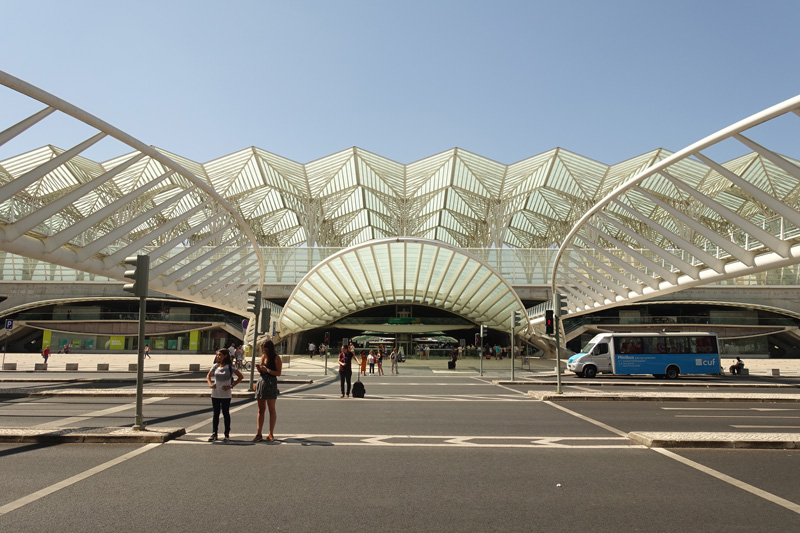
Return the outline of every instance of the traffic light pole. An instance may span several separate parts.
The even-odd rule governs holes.
[[[137,362],[137,374],[135,420],[132,429],[139,431],[144,430],[145,426],[143,418],[143,375],[145,336],[146,304],[148,292],[150,260],[149,255],[128,256],[123,262],[129,269],[124,272],[123,277],[134,282],[123,285],[123,291],[130,292],[139,297],[139,318],[137,343],[138,347]]]
[[[143,377],[144,355],[145,333],[146,305],[146,297],[142,296],[139,303],[138,345],[137,366],[137,380],[136,397],[135,422],[132,429],[140,431],[144,430],[145,426],[143,418]]]
[[[553,295],[554,319],[556,350],[556,360],[557,394],[562,394],[561,371],[560,328],[561,302],[559,294],[554,292]]]
[[[254,386],[254,374],[256,365],[255,361],[258,331],[258,325],[259,313],[256,313],[255,316],[254,331],[253,340],[251,351],[251,364],[249,384],[249,388],[248,390],[252,391]]]
[[[248,305],[247,312],[254,314],[254,321],[253,328],[254,332],[251,353],[251,366],[249,386],[249,390],[253,391],[254,385],[254,375],[256,363],[255,362],[257,339],[259,331],[259,316],[261,313],[262,302],[260,289],[255,291],[248,291],[248,298],[247,303]]]
[[[514,342],[516,321],[516,312],[512,312],[511,317],[511,371],[511,381],[515,381],[515,358],[514,354],[515,350],[515,346]]]
[[[480,342],[478,348],[478,352],[480,364],[480,376],[483,376],[483,367],[484,355],[483,351],[484,341],[484,326],[479,326],[480,336]]]

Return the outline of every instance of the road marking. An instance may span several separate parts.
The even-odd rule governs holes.
[[[800,505],[763,490],[713,469],[693,461],[663,448],[652,448],[652,450],[663,455],[732,485],[750,493],[772,502],[800,515]]]
[[[735,418],[740,419],[745,418],[768,419],[796,419],[800,418],[800,416],[780,416],[758,415],[675,415],[676,418]]]
[[[630,443],[626,437],[569,437],[547,436],[456,436],[434,435],[383,435],[313,434],[280,435],[272,445],[327,446],[419,447],[497,448],[547,448],[570,449],[644,449],[644,446]],[[169,441],[168,444],[200,444],[205,443],[207,436],[187,433],[182,439]],[[247,443],[251,434],[231,434],[232,444],[244,442],[236,440],[241,437]]]
[[[621,431],[608,425],[588,417],[557,404],[549,401],[545,401],[544,403],[551,406],[563,411],[573,416],[588,422],[604,429],[610,432],[618,435],[627,438],[627,433]]]
[[[131,409],[135,409],[137,403],[125,404],[97,411],[87,413],[83,415],[65,418],[52,422],[48,422],[33,426],[33,428],[51,428],[66,427],[74,424],[78,424],[92,418],[102,417]],[[166,397],[143,398],[143,404],[150,404],[168,399]]]
[[[800,429],[800,426],[784,426],[754,425],[731,425],[730,427],[742,429]]]
[[[499,402],[506,401],[504,402],[536,401],[531,398],[526,396],[522,396],[516,390],[514,395],[500,395],[496,394],[488,395],[480,395],[476,394],[466,395],[436,395],[432,394],[426,395],[397,395],[383,394],[372,396],[368,395],[358,401],[394,401],[423,402],[427,401],[440,402],[450,401],[451,402],[467,402],[478,401],[483,402],[490,401]],[[313,400],[341,400],[340,396],[335,394],[317,394],[309,393],[307,394],[293,394],[282,399],[285,400],[298,400],[302,401]]]
[[[49,495],[60,490],[124,462],[161,445],[161,443],[154,443],[145,445],[133,451],[111,460],[78,474],[21,498],[0,507],[0,516],[4,515],[10,512]]]
[[[796,513],[800,514],[800,505],[784,499],[713,469],[700,464],[685,458],[677,454],[662,448],[650,448],[663,455],[700,471],[743,490],[777,504]],[[619,435],[625,435],[623,432],[596,420],[590,418],[565,408],[559,405],[546,401],[545,403],[586,421]]]
[[[757,411],[761,412],[778,411],[800,411],[800,409],[788,408],[737,408],[703,407],[662,407],[659,409],[666,410],[691,411]]]

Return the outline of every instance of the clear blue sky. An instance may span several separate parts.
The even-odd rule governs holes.
[[[218,1],[148,0],[121,2],[105,0],[6,0],[0,4],[0,69],[65,99],[143,141],[202,163],[252,145],[305,163],[355,145],[405,164],[456,146],[507,164],[559,146],[605,163],[615,163],[659,147],[677,150],[738,120],[800,93],[797,27],[800,3],[796,0],[557,1],[474,1],[236,0]],[[16,95],[0,87],[0,130],[28,114]],[[39,143],[60,144],[58,135]]]

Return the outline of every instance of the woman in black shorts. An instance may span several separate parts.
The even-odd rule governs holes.
[[[282,360],[275,350],[274,343],[270,340],[266,340],[260,343],[262,352],[260,364],[256,365],[256,369],[260,374],[260,379],[256,387],[255,395],[258,407],[257,422],[257,433],[253,440],[255,442],[263,440],[262,431],[265,419],[265,409],[269,408],[269,432],[266,440],[270,442],[274,440],[273,432],[277,418],[276,401],[278,394],[277,377],[281,375],[282,367]]]

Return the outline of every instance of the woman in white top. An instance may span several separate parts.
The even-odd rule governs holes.
[[[219,415],[221,410],[224,419],[225,429],[223,442],[229,442],[231,420],[229,411],[232,395],[231,389],[243,380],[243,374],[238,370],[233,368],[230,354],[228,350],[223,348],[217,351],[215,362],[207,375],[207,382],[212,391],[211,396],[213,409],[212,426],[212,434],[208,441],[213,442],[217,440],[219,421]],[[212,384],[212,375],[215,379]]]

